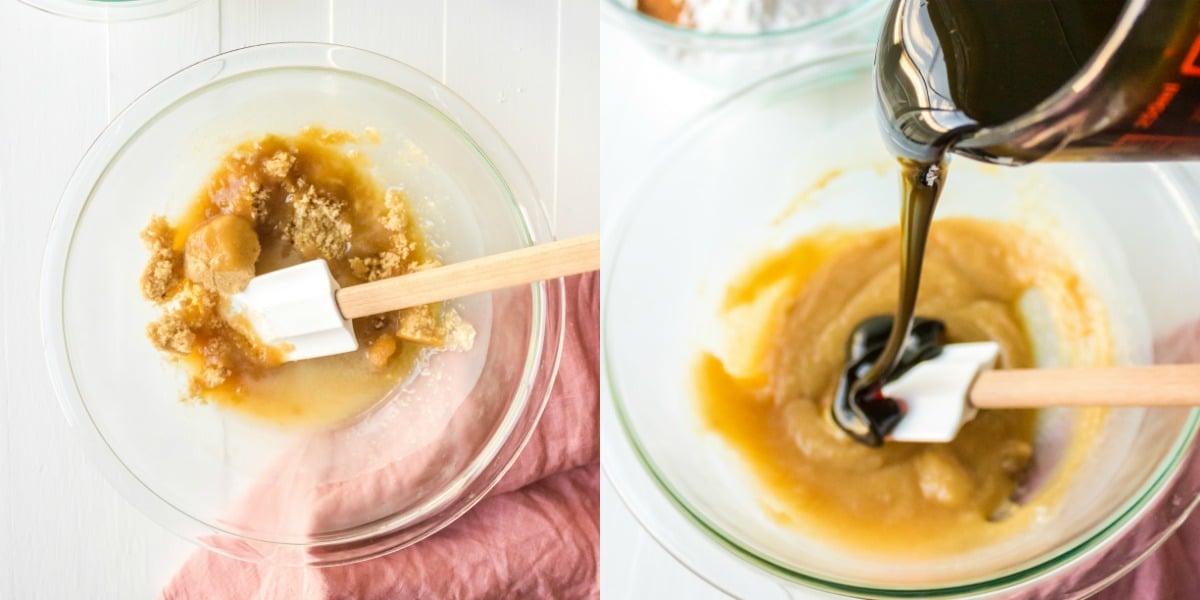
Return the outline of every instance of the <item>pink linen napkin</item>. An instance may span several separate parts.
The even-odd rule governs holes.
[[[1189,600],[1200,599],[1200,517],[1194,513],[1164,543],[1137,567],[1094,596],[1094,600]],[[1165,362],[1184,363],[1200,363],[1200,321],[1156,342],[1155,354]],[[1165,495],[1168,500],[1155,507],[1144,523],[1131,532],[1130,539],[1145,540],[1164,525],[1168,508],[1172,502],[1190,502],[1195,498],[1174,491]],[[1190,462],[1185,467],[1193,480],[1200,476],[1200,453],[1193,449]],[[1112,563],[1102,563],[1098,568],[1114,571],[1121,565]]]
[[[561,363],[548,405],[527,446],[488,498],[446,529],[411,547],[359,564],[325,569],[282,567],[240,561],[204,550],[194,553],[162,592],[163,600],[314,598],[593,598],[598,597],[599,505],[598,429],[599,275],[595,273],[567,280],[567,319]],[[260,519],[327,528],[343,515],[378,509],[400,490],[436,481],[444,464],[459,464],[453,445],[423,439],[410,441],[414,451],[399,460],[347,475],[324,455],[371,437],[358,432],[353,436],[321,436],[299,448],[274,467],[276,477],[259,485],[234,512],[242,522]],[[398,419],[428,419],[426,430],[448,432],[453,439],[487,433],[474,430],[490,420],[477,418],[479,407],[411,406],[413,402],[397,402]],[[431,390],[441,390],[457,377],[417,382]],[[443,367],[450,372],[467,367],[450,362]],[[493,339],[491,345],[502,348],[509,340]]]
[[[1067,577],[1043,583],[1017,596],[1022,600],[1060,600],[1090,597],[1095,600],[1200,600],[1200,517],[1194,514],[1185,522],[1138,566],[1125,574],[1120,572],[1129,566],[1136,549],[1148,547],[1168,523],[1171,514],[1182,503],[1190,502],[1195,499],[1179,486],[1177,480],[1144,515],[1135,527],[1124,534],[1120,541],[1075,566]],[[1196,322],[1155,341],[1156,361],[1169,363],[1200,363],[1200,322]],[[1193,481],[1200,477],[1200,452],[1193,448],[1189,461],[1183,467]],[[1091,589],[1083,589],[1085,580]]]

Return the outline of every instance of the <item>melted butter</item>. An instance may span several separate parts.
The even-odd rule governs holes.
[[[764,509],[781,523],[840,546],[867,554],[948,555],[1029,529],[1040,510],[1055,508],[1075,467],[1087,456],[1090,441],[1104,426],[1105,409],[1076,410],[1070,448],[1039,492],[1014,510],[1009,501],[1019,485],[1035,439],[1037,411],[985,411],[965,426],[954,443],[942,445],[890,443],[879,449],[864,447],[843,434],[829,416],[829,406],[844,359],[844,344],[851,329],[865,317],[892,312],[899,280],[897,228],[866,232],[827,231],[799,240],[787,249],[766,257],[728,285],[717,326],[746,331],[742,336],[726,335],[718,352],[701,354],[694,364],[694,381],[703,422],[736,450],[758,484]],[[951,343],[991,339],[1001,344],[1003,367],[1034,367],[1033,352],[1017,305],[1024,293],[1033,288],[1043,291],[1061,331],[1074,335],[1061,343],[1085,365],[1112,362],[1111,342],[1102,308],[1051,245],[1014,226],[963,219],[945,219],[933,226],[926,257],[926,274],[917,305],[919,314],[945,320]]]
[[[278,424],[293,425],[318,425],[340,422],[364,413],[407,377],[414,367],[422,362],[423,349],[414,344],[401,344],[398,353],[383,372],[371,367],[361,354],[363,350],[352,353],[300,362],[286,363],[251,377],[232,379],[204,394],[205,399],[254,418]]]

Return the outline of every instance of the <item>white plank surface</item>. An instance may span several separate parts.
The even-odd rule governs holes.
[[[272,41],[334,41],[383,53],[443,79],[472,102],[510,141],[532,174],[548,208],[559,207],[559,228],[573,234],[599,229],[596,189],[595,47],[587,42],[596,24],[594,0],[399,0],[203,0],[185,12],[158,19],[114,24],[81,22],[40,12],[13,0],[0,0],[0,599],[152,598],[193,548],[140,515],[111,490],[72,441],[52,395],[43,361],[37,315],[40,263],[49,224],[65,179],[108,119],[149,86],[181,68],[216,52]]]
[[[64,420],[59,416],[41,360],[37,295],[40,256],[56,200],[76,160],[107,120],[106,28],[67,22],[10,1],[0,4],[0,75],[5,84],[0,112],[0,166],[5,172],[5,194],[0,200],[0,228],[4,229],[0,286],[0,297],[4,297],[0,398],[4,403],[3,428],[8,442],[1,448],[6,504],[0,527],[7,567],[0,576],[0,594],[3,598],[56,597],[46,586],[83,593],[88,587],[115,589],[124,584],[112,568],[87,574],[80,568],[64,569],[61,560],[69,547],[81,557],[102,556],[108,561],[139,565],[146,560],[145,544],[130,538],[126,532],[145,530],[140,518],[110,491],[72,443]],[[128,585],[144,585],[145,568],[128,578]]]
[[[562,7],[584,4],[578,0],[452,0],[447,0],[447,21],[456,24],[446,29],[446,49],[443,82],[456,91],[488,118],[521,157],[552,220],[555,216],[553,189],[555,157],[553,153],[558,76],[557,69],[557,28]],[[479,41],[495,36],[502,31],[510,43],[502,45],[483,44]],[[532,126],[523,114],[542,115],[541,123],[553,126]]]
[[[602,126],[600,137],[600,201],[605,233],[615,223],[662,146],[674,132],[722,97],[727,92],[693,81],[660,60],[624,29],[606,22],[600,29],[600,76],[599,113]],[[698,577],[677,561],[646,532],[622,502],[616,490],[606,476],[601,487],[602,518],[601,525],[601,588],[606,599],[683,598],[698,600],[722,600],[728,596]]]
[[[158,82],[184,67],[220,51],[220,3],[216,0],[201,0],[196,5],[182,12],[154,19],[112,23],[106,26],[109,111],[109,117],[114,116],[139,95]],[[174,32],[169,38],[163,35],[165,28]]]
[[[444,82],[444,38],[447,14],[446,7],[447,0],[394,0],[393,4],[403,6],[398,9],[388,4],[373,2],[334,2],[332,8],[331,42],[352,46],[394,57],[403,57],[404,62]]]
[[[220,0],[220,22],[219,29],[222,52],[256,44],[285,41],[308,41],[329,42],[331,33],[330,14],[332,0]]]
[[[546,191],[553,199],[559,236],[577,235],[594,231],[600,220],[600,202],[586,202],[586,198],[597,198],[600,185],[600,163],[596,156],[600,145],[600,80],[598,76],[600,59],[599,26],[600,18],[599,3],[564,0],[574,8],[562,12],[559,34],[559,70],[560,83],[558,87],[555,179],[551,190]]]

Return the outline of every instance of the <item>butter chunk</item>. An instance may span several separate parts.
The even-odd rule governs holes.
[[[189,279],[210,290],[227,295],[242,291],[255,275],[255,268],[261,249],[257,235],[248,219],[232,215],[219,215],[207,221],[190,234],[184,248],[184,273]]]

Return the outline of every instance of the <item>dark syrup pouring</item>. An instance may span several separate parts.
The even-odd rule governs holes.
[[[982,128],[999,125],[1031,110],[1065,84],[1091,57],[1114,24],[1125,2],[1107,0],[895,0],[881,35],[876,61],[876,86],[881,124],[887,144],[898,157],[902,166],[900,291],[896,316],[865,320],[852,334],[845,370],[831,411],[840,428],[864,445],[879,446],[903,416],[903,403],[883,396],[882,388],[919,362],[936,356],[941,350],[946,330],[940,322],[914,318],[925,245],[947,172],[946,154],[961,140]]]
[[[833,410],[839,422],[858,420],[867,424],[869,429],[863,434],[851,432],[860,442],[877,447],[902,418],[904,410],[901,402],[883,395],[882,387],[854,396],[859,401],[852,403],[847,401],[854,386],[865,380],[870,369],[880,364],[893,328],[894,318],[888,314],[869,318],[858,325],[847,342],[846,359],[848,365],[841,378]],[[914,317],[902,349],[895,361],[890,377],[897,378],[919,363],[940,355],[945,342],[945,326],[941,321]]]

